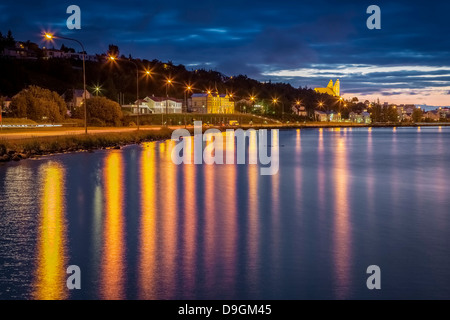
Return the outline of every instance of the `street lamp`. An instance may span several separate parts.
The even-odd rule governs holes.
[[[82,58],[83,64],[83,90],[84,88],[83,97],[84,110],[85,130],[85,134],[87,134],[87,109],[86,88],[86,83],[85,62],[85,58],[86,52],[83,45],[79,40],[71,38],[61,36],[57,36],[53,34],[47,33],[44,34],[45,39],[49,41],[55,39],[61,39],[65,40],[74,41],[78,43],[81,47],[83,51],[83,60]]]
[[[186,87],[185,91],[184,92],[185,104],[184,117],[185,129],[186,127],[186,121],[187,105],[187,92],[191,92],[192,91],[192,87],[189,83]]]
[[[278,104],[279,100],[278,98],[273,98],[272,103],[276,106]],[[284,116],[284,105],[282,102],[282,115],[281,119],[283,120]]]
[[[251,103],[252,105],[252,109],[253,109],[255,98],[255,96],[251,95],[253,96],[250,96]],[[245,110],[246,109],[244,105],[244,113],[246,113]]]
[[[169,84],[170,86],[173,82],[170,78],[168,79],[166,79],[166,112],[167,118],[166,122],[168,119],[168,90]],[[165,125],[168,126],[168,123]]]
[[[233,105],[233,113],[235,113],[234,107],[235,109],[234,100],[234,94],[233,93],[229,93],[229,99],[232,101]]]
[[[140,108],[139,93],[139,69],[137,64],[132,60],[124,60],[110,55],[108,59],[113,62],[118,61],[128,62],[133,64],[136,68],[136,82],[137,102],[137,130],[141,129],[140,128],[139,121]]]

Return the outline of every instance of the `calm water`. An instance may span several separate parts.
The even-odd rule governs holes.
[[[450,298],[450,128],[423,128],[386,129],[312,129],[280,131],[280,169],[277,176],[261,176],[257,165],[173,165],[170,158],[171,142],[158,142],[112,150],[52,156],[0,166],[0,299],[110,299],[263,299],[430,298]],[[66,290],[66,267],[72,264],[79,265],[82,275],[82,290]],[[380,266],[382,289],[376,292],[366,289],[366,268],[373,264]]]

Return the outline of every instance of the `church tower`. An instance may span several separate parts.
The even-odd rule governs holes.
[[[333,82],[330,78],[330,81],[327,87],[328,88],[333,89]]]
[[[339,79],[337,79],[333,88],[333,90],[336,96],[340,96],[340,83]]]

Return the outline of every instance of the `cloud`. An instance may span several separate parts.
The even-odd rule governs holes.
[[[268,0],[231,0],[224,2],[209,0],[193,2],[177,0],[169,1],[132,1],[120,3],[102,0],[97,1],[77,0],[82,12],[82,30],[69,31],[65,27],[69,2],[37,1],[9,1],[0,3],[0,30],[4,33],[11,28],[17,39],[34,41],[42,44],[39,34],[41,30],[51,29],[59,33],[82,40],[89,54],[106,52],[109,43],[118,44],[123,54],[141,58],[167,60],[188,65],[207,66],[230,75],[243,73],[260,80],[286,81],[295,86],[323,86],[332,78],[342,77],[343,92],[405,97],[410,96],[418,99],[417,89],[441,99],[443,87],[449,86],[450,76],[450,37],[442,36],[450,33],[447,14],[450,10],[450,1],[440,1],[434,5],[418,0],[385,1],[381,0],[376,3],[382,8],[382,29],[374,31],[366,29],[367,3],[347,0],[319,0],[308,2],[286,0],[275,2]]]

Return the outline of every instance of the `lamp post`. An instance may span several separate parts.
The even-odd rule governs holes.
[[[235,113],[235,111],[234,106],[235,108],[234,104],[234,100],[233,97],[234,99],[234,94],[233,93],[229,93],[229,98],[233,104],[233,112],[231,113]]]
[[[57,36],[49,33],[45,33],[44,36],[46,40],[61,39],[65,40],[74,41],[78,43],[81,47],[83,51],[83,60],[82,58],[83,64],[83,90],[84,88],[83,97],[84,112],[85,128],[85,134],[87,134],[87,109],[86,88],[86,84],[85,63],[85,58],[86,52],[83,45],[79,40],[71,38],[61,36]]]
[[[173,84],[171,79],[167,79],[166,82],[166,116],[167,120],[165,121],[168,121],[168,89],[169,85]],[[165,125],[168,126],[168,123]]]
[[[136,68],[136,81],[137,103],[137,130],[141,129],[140,128],[139,121],[140,108],[139,93],[139,69],[137,65],[134,61],[130,60],[124,60],[113,56],[109,56],[109,60],[112,61],[120,61],[129,62],[133,64]]]
[[[278,98],[273,98],[272,100],[272,104],[276,107],[278,103]]]
[[[250,98],[252,107],[252,110],[254,105],[255,100],[255,96],[251,96]],[[245,110],[245,105],[244,108],[244,113],[246,113]]]
[[[185,104],[184,117],[184,121],[185,127],[186,129],[186,121],[187,105],[187,92],[191,92],[192,91],[192,87],[191,85],[187,85],[187,86],[184,92]]]

